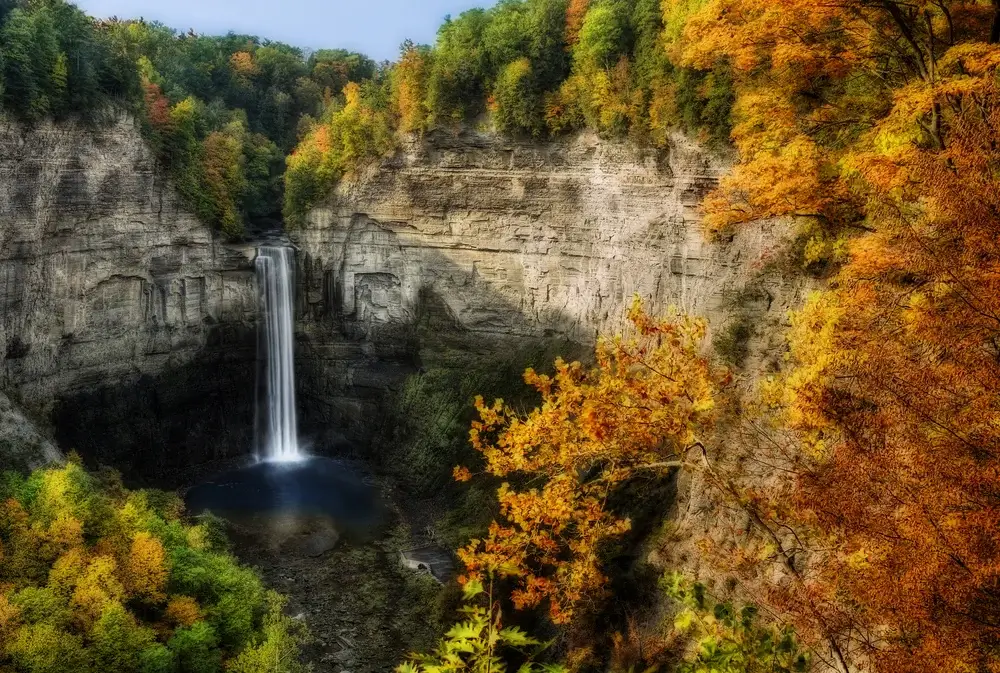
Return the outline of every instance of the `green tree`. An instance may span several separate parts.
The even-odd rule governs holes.
[[[39,587],[27,587],[10,596],[10,604],[18,609],[21,620],[27,624],[46,623],[58,628],[69,627],[71,620],[71,615],[66,605],[66,600],[55,593],[52,589]]]
[[[482,42],[486,57],[488,85],[510,63],[528,55],[532,40],[531,22],[527,3],[523,0],[502,0],[489,11],[490,19],[482,35]]]
[[[85,649],[81,638],[51,624],[43,623],[25,625],[16,632],[11,642],[4,647],[17,668],[30,673],[65,673],[70,670],[76,673],[87,673],[92,670],[90,657]]]
[[[244,165],[246,180],[242,209],[248,217],[266,217],[280,215],[284,161],[284,155],[273,141],[260,133],[250,133],[245,136],[243,147]]]
[[[483,35],[490,22],[490,16],[484,9],[473,9],[464,13],[456,19],[446,19],[439,31],[428,83],[427,104],[432,124],[443,124],[460,122],[483,111],[486,98],[488,71],[486,50],[483,45]]]
[[[606,0],[592,6],[586,15],[580,32],[579,41],[573,50],[574,64],[584,72],[589,72],[599,69],[608,70],[613,67],[626,52],[627,44],[629,18],[624,3],[613,0]]]
[[[139,653],[139,669],[140,673],[173,673],[176,669],[176,659],[174,653],[164,645],[156,642]]]
[[[285,616],[282,611],[284,601],[275,594],[269,594],[269,609],[264,621],[260,639],[245,649],[229,666],[228,670],[234,673],[307,673],[310,669],[299,661],[299,646],[307,639],[302,622]]]
[[[105,607],[91,632],[91,652],[97,670],[130,673],[142,671],[144,662],[143,653],[153,646],[154,635],[151,629],[139,626],[134,617],[119,603],[110,603]]]
[[[5,88],[3,105],[21,117],[28,120],[38,120],[51,113],[54,84],[52,80],[60,53],[57,35],[51,11],[44,5],[32,10],[18,7],[10,12],[0,31],[0,48],[3,54]]]
[[[528,17],[530,40],[526,56],[530,59],[533,72],[534,85],[539,96],[544,92],[556,89],[569,73],[570,58],[565,39],[566,16],[568,4],[567,0],[529,0]]]
[[[206,200],[211,209],[211,221],[219,225],[223,233],[232,238],[239,238],[244,232],[243,214],[240,208],[248,188],[245,167],[245,157],[243,151],[247,133],[241,122],[235,120],[221,130],[211,132],[202,144],[202,171]]]
[[[166,645],[176,658],[181,670],[185,673],[220,673],[222,666],[222,661],[218,638],[213,628],[205,622],[198,622],[190,627],[178,629]]]
[[[537,137],[541,135],[545,127],[542,99],[535,86],[531,63],[527,58],[522,57],[508,65],[498,78],[493,97],[494,101],[494,120],[499,131],[509,134],[525,134]]]

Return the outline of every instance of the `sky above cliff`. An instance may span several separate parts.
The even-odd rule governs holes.
[[[158,21],[182,31],[191,29],[204,34],[223,34],[231,32],[256,35],[306,48],[344,48],[362,52],[377,60],[395,59],[400,44],[407,38],[419,43],[433,43],[438,28],[447,14],[455,16],[472,7],[493,5],[495,0],[172,0],[167,2],[147,0],[74,0],[80,8],[95,17],[143,18]]]

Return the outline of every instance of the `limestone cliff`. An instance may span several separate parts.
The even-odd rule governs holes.
[[[663,151],[603,140],[589,134],[547,143],[519,142],[466,131],[434,134],[342,183],[293,238],[300,248],[298,375],[304,429],[326,449],[340,436],[364,439],[387,389],[447,349],[495,351],[535,339],[587,344],[598,332],[617,330],[633,294],[642,295],[657,310],[672,304],[710,318],[717,334],[739,319],[755,326],[757,353],[774,354],[787,308],[795,302],[799,290],[767,270],[788,237],[780,223],[761,223],[722,245],[704,240],[697,204],[726,169],[726,164],[680,135]],[[165,469],[246,453],[252,444],[255,293],[252,266],[253,246],[224,244],[186,210],[153,159],[133,121],[124,117],[107,127],[43,124],[33,128],[0,121],[0,387],[52,421],[61,446],[138,474],[159,476]]]
[[[119,466],[152,470],[177,461],[163,455],[182,447],[204,460],[213,456],[245,452],[252,423],[253,321],[256,306],[250,248],[226,245],[185,209],[155,163],[133,121],[123,116],[109,126],[93,128],[71,123],[44,124],[31,128],[0,119],[0,388],[16,393],[25,404],[52,415],[64,449],[75,448]]]
[[[700,225],[699,203],[727,168],[724,162],[680,135],[661,151],[601,139],[589,134],[547,143],[518,142],[467,131],[460,134],[436,133],[423,141],[414,141],[391,158],[340,184],[324,205],[312,211],[304,230],[291,234],[302,250],[302,297],[309,368],[338,374],[321,377],[325,390],[313,399],[329,407],[313,411],[326,422],[362,423],[366,408],[350,404],[366,381],[379,381],[387,357],[347,357],[345,350],[324,347],[336,331],[365,337],[370,349],[386,333],[419,322],[431,312],[473,346],[484,339],[556,338],[579,342],[591,342],[597,333],[620,330],[627,306],[638,293],[657,311],[672,305],[709,318],[716,334],[723,334],[736,319],[750,324],[744,334],[764,357],[751,358],[751,367],[767,366],[766,358],[780,354],[781,330],[774,329],[800,295],[800,287],[773,271],[775,259],[788,243],[788,227],[779,222],[761,222],[722,244],[707,241]]]
[[[22,471],[29,471],[60,460],[64,457],[53,443],[22,410],[0,391],[0,457],[4,460],[0,464],[0,468]]]

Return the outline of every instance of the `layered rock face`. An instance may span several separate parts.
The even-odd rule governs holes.
[[[34,422],[25,415],[23,411],[4,394],[0,392],[0,459],[0,468],[25,472],[63,460],[62,454],[44,432],[38,428]]]
[[[183,206],[156,165],[132,120],[122,117],[110,125],[93,128],[71,123],[45,124],[29,129],[15,123],[0,121],[0,387],[16,393],[26,406],[51,414],[63,449],[79,449],[84,455],[147,473],[188,460],[203,460],[248,450],[252,422],[255,296],[251,249],[223,244]]]
[[[756,353],[776,353],[777,328],[800,291],[766,269],[788,238],[781,223],[761,223],[722,245],[705,241],[697,206],[727,166],[682,136],[661,152],[584,135],[548,143],[517,142],[466,131],[433,134],[351,179],[344,180],[293,239],[299,247],[297,367],[303,426],[327,448],[335,438],[364,439],[387,391],[429,361],[447,361],[449,352],[501,353],[534,341],[587,345],[601,332],[618,331],[635,293],[659,311],[670,305],[708,317],[718,335],[739,321],[749,322]],[[0,124],[0,386],[27,408],[52,419],[61,447],[144,476],[249,451],[253,429],[256,296],[252,245],[226,245],[186,210],[156,165],[132,121],[122,117],[109,126]]]
[[[587,343],[599,333],[617,332],[636,293],[656,312],[671,306],[708,318],[716,334],[722,334],[738,320],[750,323],[744,333],[760,353],[781,351],[768,341],[781,335],[768,324],[784,321],[787,309],[797,301],[801,289],[768,272],[778,252],[788,246],[788,225],[762,221],[726,243],[708,243],[700,224],[699,203],[726,170],[725,164],[682,136],[675,137],[668,149],[659,151],[603,140],[588,134],[549,143],[514,142],[467,131],[459,135],[435,134],[354,178],[342,181],[324,206],[313,210],[303,231],[292,233],[301,250],[303,322],[313,369],[340,373],[322,377],[326,388],[318,392],[331,408],[315,411],[326,423],[350,414],[358,387],[380,379],[387,357],[349,358],[343,348],[327,348],[333,333],[366,337],[370,349],[384,335],[422,322],[429,315],[464,338],[471,348],[486,340],[553,338]],[[418,353],[426,354],[426,344],[417,343]]]

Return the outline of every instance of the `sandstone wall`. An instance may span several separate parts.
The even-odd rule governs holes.
[[[365,439],[385,393],[426,362],[459,351],[501,352],[533,340],[590,343],[598,332],[617,330],[634,293],[659,310],[671,304],[710,318],[717,334],[738,318],[756,325],[756,352],[769,357],[781,352],[779,324],[801,291],[767,270],[771,259],[788,241],[780,223],[762,223],[723,245],[705,242],[697,205],[727,166],[681,136],[661,152],[585,135],[549,143],[515,142],[468,131],[458,134],[438,133],[409,145],[387,161],[343,182],[293,238],[299,249],[299,312],[297,364],[304,431],[328,451],[338,438]],[[225,245],[187,211],[156,166],[132,121],[123,117],[105,128],[44,124],[32,129],[0,121],[0,385],[28,408],[52,419],[61,447],[146,475],[249,451],[253,425],[255,286],[252,272],[253,245]]]
[[[233,383],[249,386],[252,401],[253,321],[256,307],[250,247],[227,246],[185,209],[156,165],[132,120],[122,117],[109,126],[93,128],[71,123],[45,124],[32,128],[0,119],[0,387],[16,394],[28,406],[53,414],[64,448],[95,452],[108,445],[108,460],[138,466],[153,461],[154,448],[165,448],[161,433],[213,455],[235,451],[236,447],[206,446],[205,431],[226,421],[221,414],[238,414],[244,422],[248,414],[229,402],[244,394]],[[159,377],[193,367],[202,371],[181,376],[189,390],[160,385]],[[226,363],[237,363],[252,378],[240,382]],[[120,455],[136,452],[139,446],[151,447],[148,455]]]
[[[787,224],[764,221],[724,243],[708,243],[700,226],[699,203],[728,167],[685,137],[675,137],[668,150],[657,151],[599,139],[589,134],[550,143],[515,142],[466,131],[459,135],[438,133],[338,186],[325,205],[311,212],[305,230],[291,234],[300,247],[303,328],[315,371],[337,371],[337,376],[315,376],[327,386],[320,397],[343,402],[318,415],[327,423],[372,412],[349,403],[358,397],[350,382],[378,379],[385,357],[346,359],[342,342],[337,351],[324,347],[334,333],[361,335],[370,345],[388,330],[418,323],[432,313],[474,347],[485,339],[553,338],[589,343],[597,333],[618,331],[634,294],[639,294],[657,311],[672,305],[709,318],[716,335],[738,319],[752,322],[757,368],[782,352],[779,325],[802,290],[771,270],[776,256],[789,245]],[[416,352],[426,353],[426,344],[417,343]]]

